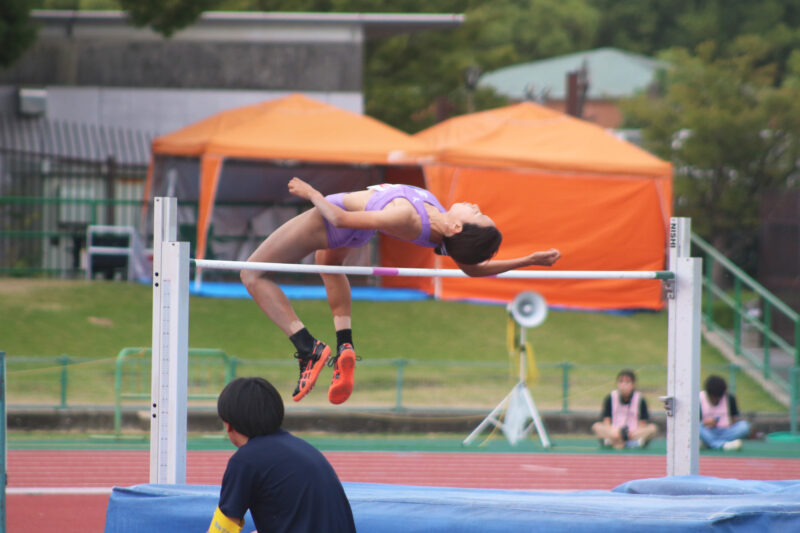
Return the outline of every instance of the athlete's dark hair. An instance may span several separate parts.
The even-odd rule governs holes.
[[[636,379],[634,371],[629,369],[624,369],[619,372],[617,376],[617,381],[621,377],[625,376],[630,377],[631,381],[635,383]]]
[[[458,263],[471,265],[480,263],[489,259],[497,252],[502,240],[502,233],[494,226],[481,226],[470,223],[464,223],[461,232],[448,237],[443,237],[443,242],[446,254]]]
[[[259,377],[241,377],[233,380],[225,386],[218,398],[217,408],[218,414],[223,421],[229,423],[235,430],[249,438],[261,435],[266,435],[274,433],[280,429],[284,415],[284,406],[282,398],[274,386],[264,379]]]
[[[711,375],[705,380],[704,388],[708,396],[718,399],[724,396],[727,390],[727,385],[725,381],[722,377],[715,375]]]

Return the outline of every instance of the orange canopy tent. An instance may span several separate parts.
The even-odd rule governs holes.
[[[666,247],[672,199],[672,166],[595,125],[531,103],[524,103],[453,118],[430,128],[414,136],[434,146],[436,163],[425,165],[426,186],[447,206],[460,201],[476,202],[495,222],[505,237],[496,258],[520,257],[541,249],[558,248],[563,256],[554,268],[565,270],[660,270],[665,267]],[[523,289],[539,291],[551,305],[577,308],[608,309],[639,308],[658,309],[663,306],[660,282],[632,280],[510,280],[447,278],[435,279],[385,279],[387,285],[420,288],[443,299],[482,299],[508,302]],[[383,242],[380,249],[384,265],[454,268],[452,261],[414,247]]]
[[[421,170],[415,161],[429,154],[429,148],[425,143],[374,119],[315,100],[300,94],[293,94],[286,97],[222,112],[154,140],[152,146],[153,157],[148,174],[145,196],[147,201],[154,196],[175,195],[182,201],[198,201],[195,258],[206,258],[207,237],[216,201],[262,204],[299,201],[288,196],[286,185],[292,174],[304,177],[325,194],[357,189],[376,182],[391,181],[422,184]]]

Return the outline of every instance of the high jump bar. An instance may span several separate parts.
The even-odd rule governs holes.
[[[313,274],[342,274],[372,276],[426,277],[470,277],[461,270],[452,269],[402,268],[297,264],[232,261],[197,259],[191,259],[196,267],[217,270],[252,270],[274,272]],[[673,271],[567,271],[555,270],[537,271],[513,270],[496,275],[485,277],[492,278],[515,279],[646,279],[667,280],[676,279]]]

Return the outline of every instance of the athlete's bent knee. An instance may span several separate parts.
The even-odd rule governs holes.
[[[260,277],[260,272],[251,270],[244,270],[244,269],[240,271],[240,278],[244,286],[248,289],[250,289],[256,284]]]

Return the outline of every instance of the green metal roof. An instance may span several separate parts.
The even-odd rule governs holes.
[[[525,100],[530,88],[536,96],[547,90],[548,99],[563,100],[566,96],[566,77],[568,72],[579,69],[585,60],[588,68],[589,88],[587,95],[588,99],[613,99],[630,96],[637,92],[645,89],[652,82],[657,71],[667,67],[667,63],[636,54],[613,48],[600,48],[594,50],[586,51],[533,62],[509,66],[485,74],[480,78],[479,86],[492,87],[499,93],[516,100]]]

